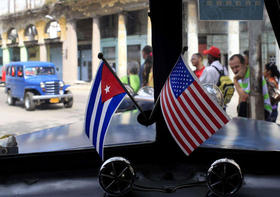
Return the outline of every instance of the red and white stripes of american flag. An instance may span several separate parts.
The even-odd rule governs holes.
[[[163,88],[161,92],[161,108],[167,125],[171,134],[177,143],[186,155],[188,155],[213,134],[222,127],[230,120],[224,111],[216,102],[212,101],[200,84],[195,80],[176,98],[176,95],[174,95],[169,77]],[[196,76],[192,78],[197,79]]]

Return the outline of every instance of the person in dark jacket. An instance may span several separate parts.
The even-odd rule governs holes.
[[[149,86],[147,85],[152,84],[151,79],[152,81],[151,77],[148,77],[151,75],[153,67],[153,60],[152,47],[148,45],[142,49],[142,56],[145,61],[141,66],[140,69],[140,73],[139,71],[141,86]]]

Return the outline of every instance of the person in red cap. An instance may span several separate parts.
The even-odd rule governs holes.
[[[211,46],[210,49],[206,50],[203,51],[203,54],[207,55],[208,62],[209,66],[206,67],[201,76],[199,79],[200,79],[201,83],[217,84],[219,80],[220,74],[221,73],[225,74],[223,75],[228,75],[228,71],[227,70],[220,62],[220,52],[219,48],[215,47],[216,46]]]

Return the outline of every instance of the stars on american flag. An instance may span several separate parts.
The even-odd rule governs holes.
[[[188,70],[181,59],[179,61],[176,66],[175,66],[171,75],[170,74],[170,79],[171,85],[173,92],[176,97],[179,97],[181,94],[187,87],[193,83],[194,79],[191,74]]]

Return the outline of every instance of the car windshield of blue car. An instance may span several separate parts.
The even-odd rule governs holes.
[[[27,76],[42,75],[54,75],[55,73],[55,69],[52,67],[27,67],[25,70],[25,75]]]

